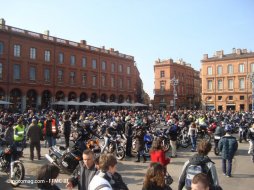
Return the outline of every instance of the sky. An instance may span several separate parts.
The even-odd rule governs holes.
[[[207,54],[210,58],[217,50],[224,50],[224,54],[232,53],[232,48],[239,48],[254,51],[254,0],[22,0],[0,0],[1,9],[0,14],[0,18],[4,18],[7,25],[40,33],[44,33],[45,30],[50,30],[50,35],[56,37],[77,42],[81,40],[86,40],[89,45],[97,47],[105,46],[106,49],[113,48],[121,53],[134,56],[144,86],[144,90],[148,93],[151,99],[153,99],[154,79],[154,63],[159,58],[162,60],[171,58],[175,61],[181,59],[191,64],[195,70],[200,70],[203,54]]]

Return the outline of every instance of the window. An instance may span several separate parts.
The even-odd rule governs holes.
[[[45,50],[45,62],[50,62],[50,51],[49,50]]]
[[[160,91],[163,92],[165,91],[165,82],[164,81],[160,81]]]
[[[83,57],[82,60],[82,68],[85,68],[86,66],[86,57]]]
[[[86,74],[83,74],[82,77],[82,84],[84,87],[87,83],[87,78]]]
[[[73,67],[75,65],[76,59],[74,55],[71,55],[70,59],[70,63]]]
[[[15,64],[13,65],[14,73],[13,74],[14,80],[20,80],[21,78],[21,66],[19,64]]]
[[[119,82],[119,88],[122,89],[123,87],[123,81],[120,77]]]
[[[222,100],[222,96],[218,96],[218,100]]]
[[[92,59],[92,68],[95,69],[97,68],[97,63],[96,59]]]
[[[233,90],[233,79],[229,79],[228,82],[228,90]]]
[[[228,65],[228,74],[233,74],[233,67],[230,63],[230,65]]]
[[[239,64],[239,71],[240,73],[244,73],[244,64],[242,63],[243,64]]]
[[[16,44],[14,46],[14,56],[16,57],[20,57],[21,51],[21,46]]]
[[[164,71],[160,71],[160,76],[161,78],[165,77],[165,72]]]
[[[36,79],[36,68],[34,67],[30,67],[29,75],[29,79],[33,81],[37,80]]]
[[[212,75],[213,74],[212,71],[212,67],[208,67],[207,69],[207,73],[208,75]]]
[[[48,69],[44,69],[44,80],[47,82],[51,81],[50,80],[50,70]]]
[[[208,90],[211,91],[212,89],[212,80],[208,80]]]
[[[130,89],[131,87],[131,80],[129,79],[127,79],[127,89]]]
[[[75,80],[75,72],[73,71],[71,72],[70,73],[70,83],[73,84],[74,84]]]
[[[233,96],[229,96],[228,99],[229,100],[233,101],[231,100],[233,100]]]
[[[249,72],[254,73],[254,63],[251,63],[251,71]]]
[[[119,66],[117,67],[119,67],[118,71],[121,72],[123,71],[123,67],[120,63]]]
[[[96,76],[93,76],[92,79],[92,86],[94,86],[95,88],[97,81],[96,80]]]
[[[244,96],[240,96],[240,100],[244,100]]]
[[[101,64],[101,68],[104,72],[106,69],[106,62],[104,61],[103,60]]]
[[[218,66],[217,69],[217,73],[218,75],[222,75],[222,66]]]
[[[164,97],[160,99],[161,104],[162,103],[165,103],[165,98]]]
[[[240,90],[244,90],[245,86],[244,83],[244,78],[240,78],[239,81],[239,88]]]
[[[130,75],[131,73],[131,67],[129,65],[127,68],[127,74]]]
[[[111,77],[111,87],[114,88],[115,86],[115,81],[114,77]]]
[[[106,76],[104,75],[102,75],[101,82],[102,87],[105,87],[106,85]]]
[[[219,80],[218,81],[218,90],[222,90],[223,88],[223,84],[221,79]]]
[[[58,71],[58,75],[57,78],[58,76],[58,81],[63,81],[63,71],[64,70],[60,69]]]
[[[64,54],[60,52],[58,56],[58,60],[59,64],[63,64],[64,60]]]
[[[0,80],[4,79],[3,78],[3,65],[4,64],[0,63]]]
[[[3,54],[4,46],[3,42],[0,42],[0,55],[2,55]]]
[[[112,73],[115,72],[115,64],[113,62],[111,65],[111,71]]]
[[[30,48],[30,59],[36,59],[36,48]]]

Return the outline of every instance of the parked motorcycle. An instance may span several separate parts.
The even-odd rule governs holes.
[[[215,135],[214,136],[214,154],[218,156],[220,152],[219,153],[218,145],[219,141],[221,138],[221,136]]]
[[[23,163],[19,160],[18,159],[22,156],[23,152],[23,149],[22,144],[16,147],[16,156],[17,160],[15,162],[14,160],[13,172],[13,176],[15,176],[11,178],[10,168],[11,160],[11,156],[13,153],[13,147],[7,144],[5,140],[4,141],[3,136],[1,136],[0,141],[0,171],[3,172],[7,173],[9,177],[9,181],[12,186],[15,187],[19,186],[21,184],[21,180],[23,180],[25,175],[25,171]]]
[[[115,155],[117,160],[122,160],[125,156],[125,150],[123,146],[122,145],[122,141],[121,136],[122,135],[118,134],[116,136],[109,139],[109,143],[107,148],[107,152],[110,153],[114,154]]]

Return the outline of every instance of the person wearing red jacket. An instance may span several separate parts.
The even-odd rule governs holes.
[[[152,144],[152,146],[150,150],[150,156],[151,162],[158,162],[166,168],[167,164],[171,163],[170,162],[170,158],[166,158],[165,152],[162,147],[161,144],[161,140],[157,139],[155,139]]]

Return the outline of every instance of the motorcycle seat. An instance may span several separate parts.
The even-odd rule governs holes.
[[[59,146],[59,150],[66,150],[66,148],[62,146]]]

